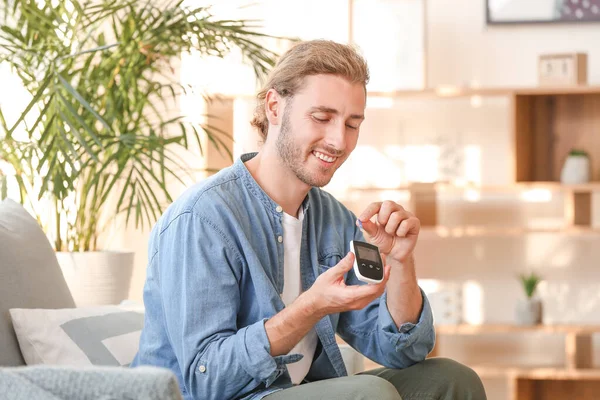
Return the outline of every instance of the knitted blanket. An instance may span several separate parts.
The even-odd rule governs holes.
[[[26,366],[28,367],[0,368],[0,398],[8,400],[69,400],[73,399],[82,400],[114,400],[118,399],[129,400],[182,400],[176,377],[169,370],[145,366],[136,368],[104,367],[92,367]]]

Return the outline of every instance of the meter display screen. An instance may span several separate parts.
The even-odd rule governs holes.
[[[377,250],[370,248],[362,246],[356,246],[356,250],[358,254],[358,257],[364,260],[366,260],[379,263],[380,261],[379,254]]]

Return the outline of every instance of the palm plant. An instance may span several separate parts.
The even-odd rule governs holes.
[[[257,32],[252,21],[215,20],[207,7],[189,8],[181,1],[159,5],[149,0],[1,0],[0,63],[9,63],[31,95],[31,100],[14,123],[8,124],[0,109],[0,159],[11,165],[20,191],[21,201],[35,209],[35,201],[46,199],[51,202],[54,246],[57,251],[87,251],[96,249],[98,236],[104,228],[103,213],[111,218],[123,212],[126,221],[135,220],[136,226],[153,223],[171,199],[167,183],[175,179],[181,181],[182,171],[190,169],[178,150],[197,146],[203,152],[201,136],[206,135],[210,144],[225,152],[224,133],[209,126],[192,124],[180,116],[167,116],[166,110],[187,89],[177,81],[171,61],[183,53],[195,50],[202,56],[224,57],[231,49],[239,49],[260,78],[274,64],[275,54],[263,46],[265,35]]]

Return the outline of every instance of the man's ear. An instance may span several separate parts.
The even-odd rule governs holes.
[[[267,93],[265,97],[265,109],[266,117],[270,125],[279,125],[282,117],[283,107],[283,99],[275,89],[270,89]]]

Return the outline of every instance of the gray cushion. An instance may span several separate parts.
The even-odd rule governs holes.
[[[75,304],[65,281],[53,250],[47,238],[35,219],[20,205],[20,204],[8,199],[0,203],[0,365],[5,366],[25,365],[10,321],[9,308],[74,308]]]

